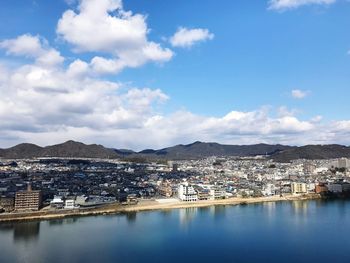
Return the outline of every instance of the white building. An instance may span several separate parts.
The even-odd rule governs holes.
[[[75,204],[75,200],[73,199],[68,199],[65,201],[65,204],[64,208],[67,209],[72,209],[76,208]]]
[[[179,185],[178,190],[178,198],[182,201],[189,202],[193,202],[198,200],[198,196],[197,193],[193,187],[186,182]]]
[[[57,209],[63,208],[64,204],[64,202],[61,196],[54,196],[54,199],[50,202],[50,206],[53,208],[59,208]]]

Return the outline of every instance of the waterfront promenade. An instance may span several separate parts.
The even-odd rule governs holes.
[[[290,195],[281,197],[279,196],[266,197],[248,198],[233,198],[218,200],[210,200],[191,202],[182,202],[175,200],[167,202],[160,202],[156,200],[141,200],[138,204],[132,205],[123,205],[119,203],[109,204],[101,207],[85,209],[63,210],[43,210],[35,212],[29,212],[1,214],[0,217],[0,222],[26,221],[31,220],[46,220],[69,217],[76,216],[87,216],[111,214],[126,212],[151,211],[152,210],[163,210],[187,208],[204,207],[220,205],[241,205],[268,202],[292,201],[317,199],[322,198],[318,195],[314,194],[300,196]]]

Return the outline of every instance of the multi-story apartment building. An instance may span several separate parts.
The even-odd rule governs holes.
[[[293,182],[291,185],[291,190],[293,194],[306,194],[307,192],[307,185],[304,183]]]
[[[179,185],[178,190],[178,197],[181,201],[192,202],[196,201],[198,200],[198,196],[197,193],[193,187],[186,182]]]
[[[27,191],[21,191],[16,193],[15,200],[15,210],[18,211],[27,211],[29,210],[36,211],[40,209],[42,205],[42,195],[41,191],[34,191],[31,189],[31,185],[29,183]]]

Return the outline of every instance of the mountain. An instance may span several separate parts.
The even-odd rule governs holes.
[[[2,149],[0,152],[0,156],[6,158],[20,159],[23,158],[30,158],[39,156],[42,149],[43,148],[34,144],[27,143],[23,143],[7,149]]]
[[[4,158],[15,159],[27,158],[42,157],[63,157],[86,158],[118,158],[119,156],[116,152],[112,150],[96,144],[88,145],[79,142],[71,141],[67,141],[67,142],[60,144],[45,147],[41,147],[34,144],[20,144],[11,148],[5,149],[0,149],[0,157]]]
[[[113,149],[115,153],[116,153],[120,156],[125,156],[123,157],[129,156],[133,154],[137,154],[137,153],[131,150],[125,149]]]
[[[350,148],[342,145],[305,145],[307,146],[297,147],[291,148],[281,152],[276,153],[272,155],[272,159],[278,162],[290,162],[291,160],[302,159],[314,160],[317,159],[331,159],[345,157],[350,158]]]
[[[171,147],[158,150],[154,150],[148,149],[137,153],[145,157],[155,158],[176,160],[185,159],[196,159],[203,158],[211,156],[246,156],[267,155],[271,155],[276,153],[282,151],[293,148],[289,146],[277,145],[260,144],[252,145],[224,145],[216,143],[206,143],[197,141],[191,144],[185,145],[178,145]]]
[[[125,158],[129,160],[180,160],[205,158],[211,156],[233,156],[242,157],[249,156],[266,155],[277,162],[289,162],[296,159],[330,159],[344,157],[350,157],[350,147],[339,145],[310,145],[298,147],[291,146],[263,144],[247,145],[226,145],[215,143],[196,142],[182,146],[182,144],[158,150],[148,149],[138,152],[125,149],[110,149],[103,146],[94,144],[88,145],[78,142],[72,141],[68,141],[64,143],[45,147],[41,147],[34,144],[25,143],[6,149],[0,149],[0,158],[16,159],[40,157],[56,157],[87,158]]]

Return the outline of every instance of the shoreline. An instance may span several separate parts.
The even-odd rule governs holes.
[[[181,201],[161,203],[154,200],[143,200],[139,203],[135,205],[122,205],[118,203],[112,204],[97,208],[69,210],[49,211],[51,210],[44,211],[42,210],[33,212],[17,213],[0,214],[0,223],[23,222],[27,221],[61,219],[72,217],[107,215],[122,213],[147,211],[166,210],[189,208],[196,208],[225,205],[240,205],[255,204],[269,202],[298,201],[313,200],[322,199],[321,195],[313,194],[300,196],[290,195],[281,197],[277,196],[269,197],[243,198],[233,198],[218,200],[210,200],[191,202],[181,202]]]

